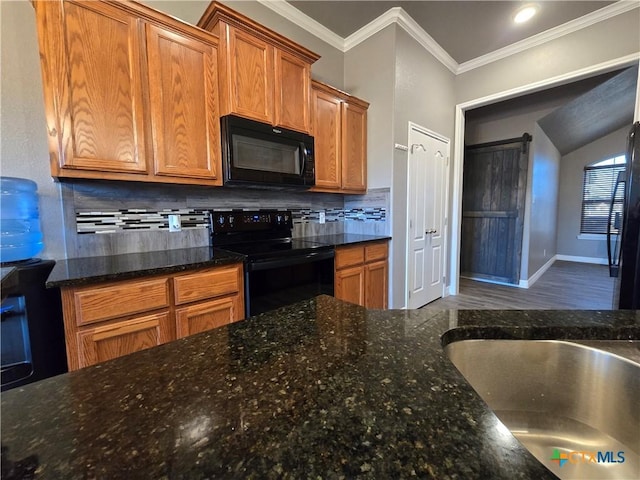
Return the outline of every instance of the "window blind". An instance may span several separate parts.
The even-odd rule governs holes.
[[[582,208],[580,233],[587,234],[606,234],[609,217],[609,210],[613,192],[619,172],[625,171],[626,165],[615,165],[613,166],[589,166],[584,168],[584,176],[582,200]],[[618,189],[614,203],[612,227],[612,232],[617,233],[620,223],[623,209],[624,195],[624,186]]]

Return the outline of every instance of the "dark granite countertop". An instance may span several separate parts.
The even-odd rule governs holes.
[[[156,274],[169,274],[190,269],[245,261],[243,255],[217,248],[205,247],[177,249],[96,257],[75,258],[57,261],[55,266],[47,281],[46,287],[77,286],[112,280],[121,280]],[[337,234],[300,238],[303,240],[330,246],[334,246],[381,240],[387,240],[392,237],[354,234]]]
[[[337,234],[313,236],[299,238],[301,240],[333,246],[339,246],[359,243],[383,240],[390,240],[391,236],[384,236],[368,235],[344,233],[345,234]]]
[[[175,249],[160,251],[80,258],[75,258],[57,261],[46,283],[46,287],[76,286],[111,280],[121,280],[156,274],[169,274],[190,269],[240,262],[244,262],[245,256],[216,248],[201,247],[197,248]]]
[[[2,464],[3,478],[80,479],[322,478],[327,479],[349,478],[520,479],[551,479],[556,477],[499,425],[499,421],[442,352],[442,343],[462,338],[577,339],[640,339],[640,313],[625,311],[372,311],[323,296],[236,323],[1,394]]]

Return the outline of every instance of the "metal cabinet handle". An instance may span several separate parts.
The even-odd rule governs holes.
[[[437,230],[435,229],[431,230],[424,231],[426,235],[433,234],[437,233]]]

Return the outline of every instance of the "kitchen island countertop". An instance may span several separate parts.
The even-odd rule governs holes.
[[[213,478],[337,478],[548,479],[556,477],[510,434],[444,355],[442,343],[466,338],[569,339],[640,339],[640,312],[625,311],[511,311],[367,310],[324,295],[234,324],[2,393],[2,473],[14,468],[14,478],[155,478],[188,479]]]

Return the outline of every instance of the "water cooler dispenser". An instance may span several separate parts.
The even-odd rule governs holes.
[[[0,375],[2,391],[56,375],[67,371],[61,301],[59,289],[47,289],[44,284],[55,264],[54,260],[44,260],[34,257],[43,250],[43,239],[40,227],[37,186],[32,180],[0,176],[0,261],[3,272],[11,271],[11,282],[3,286],[1,293],[0,352],[1,371]]]

